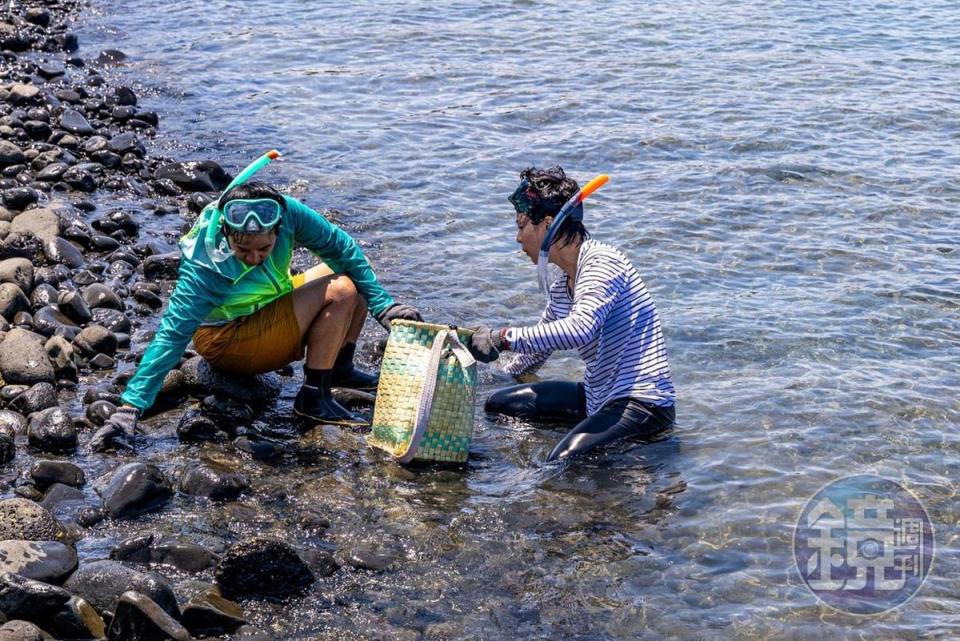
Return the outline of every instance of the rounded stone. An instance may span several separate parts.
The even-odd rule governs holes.
[[[118,519],[129,518],[162,507],[173,495],[172,488],[160,469],[154,465],[140,462],[125,465],[115,471],[109,483],[103,492],[104,507],[111,518]]]
[[[301,593],[314,583],[315,578],[311,570],[293,548],[285,542],[270,538],[260,537],[234,545],[227,550],[215,572],[215,578],[223,596],[230,599],[246,597],[261,597],[267,599],[282,599]]]
[[[28,428],[28,442],[30,446],[38,450],[48,452],[61,452],[75,450],[77,443],[77,433],[73,421],[61,407],[54,407],[32,415]]]
[[[66,531],[50,512],[32,501],[20,498],[12,498],[0,501],[0,540],[53,541],[62,541],[68,537]]]

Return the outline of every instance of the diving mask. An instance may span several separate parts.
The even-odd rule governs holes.
[[[269,231],[279,223],[282,212],[282,207],[277,201],[267,198],[260,199],[238,199],[227,202],[223,208],[223,223],[234,232],[257,234]]]

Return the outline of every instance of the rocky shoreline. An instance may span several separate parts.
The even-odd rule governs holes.
[[[102,425],[119,402],[119,393],[132,367],[117,376],[117,364],[136,360],[152,337],[143,322],[156,317],[176,275],[180,255],[172,241],[143,234],[135,211],[109,205],[123,198],[137,200],[141,211],[154,217],[199,211],[232,177],[214,161],[180,162],[148,155],[144,142],[156,134],[159,116],[143,108],[132,88],[107,82],[103,70],[124,60],[123,52],[107,51],[90,60],[77,55],[79,41],[69,28],[83,4],[66,0],[11,3],[0,27],[0,375],[0,640],[77,639],[184,639],[229,635],[248,640],[271,638],[244,620],[243,599],[281,600],[300,594],[320,577],[332,575],[343,564],[382,570],[383,561],[348,555],[346,561],[325,550],[299,550],[276,538],[258,537],[213,551],[185,538],[144,531],[115,545],[107,558],[80,558],[77,545],[103,525],[163,509],[177,493],[214,501],[232,501],[251,489],[243,473],[195,461],[171,479],[158,465],[136,459],[136,443]],[[276,374],[262,376],[253,384],[214,372],[198,356],[188,353],[179,368],[169,374],[153,412],[181,406],[190,395],[204,400],[181,417],[175,432],[182,443],[214,442],[257,459],[275,456],[279,445],[249,429],[258,407],[276,400],[282,386]],[[83,469],[94,459],[103,476],[88,481]],[[165,571],[192,578],[176,582],[164,576]],[[369,397],[343,398],[364,404]]]

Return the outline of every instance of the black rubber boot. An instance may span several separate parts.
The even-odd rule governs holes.
[[[332,396],[330,388],[330,370],[323,372],[317,385],[303,384],[294,401],[293,408],[296,415],[321,423],[357,427],[368,426],[369,422],[361,416],[351,412],[338,403]]]
[[[376,390],[379,379],[378,374],[370,374],[354,368],[355,343],[347,343],[342,348],[333,367],[331,381],[331,386],[360,390],[372,391]]]

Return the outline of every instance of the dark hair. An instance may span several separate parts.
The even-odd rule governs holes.
[[[563,206],[579,189],[577,181],[567,176],[560,165],[545,169],[531,166],[520,173],[521,180],[528,183],[526,194],[535,203],[529,214],[533,224],[538,224],[548,216],[555,216]],[[564,246],[576,241],[581,242],[590,236],[582,222],[568,217],[562,224],[554,237],[553,244]]]
[[[273,187],[266,183],[257,181],[250,181],[236,186],[223,193],[217,203],[217,208],[222,209],[229,201],[237,200],[271,199],[279,203],[282,212],[286,212],[286,202],[282,195]],[[230,229],[224,224],[224,231],[227,235],[238,238],[242,236],[250,235]],[[279,223],[271,229],[275,230]]]
[[[222,209],[225,204],[232,200],[245,199],[249,200],[258,199],[270,199],[274,200],[280,204],[281,208],[285,211],[286,207],[286,203],[282,195],[274,188],[267,183],[256,181],[251,181],[236,186],[223,193],[219,199],[217,207]]]

